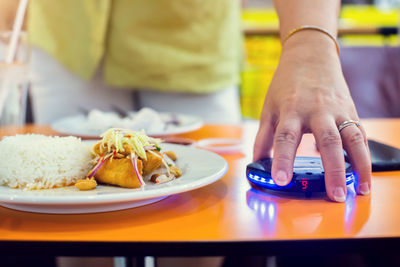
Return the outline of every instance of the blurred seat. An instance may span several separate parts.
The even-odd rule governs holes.
[[[344,76],[348,84],[352,96],[357,108],[358,113],[361,118],[381,118],[400,117],[400,47],[343,47],[341,51],[341,59]]]

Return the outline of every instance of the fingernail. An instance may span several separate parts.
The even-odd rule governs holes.
[[[275,179],[274,179],[277,185],[283,186],[287,184],[287,176],[285,172],[280,170],[280,171],[277,172],[275,176]]]
[[[342,187],[336,187],[333,193],[334,200],[338,202],[344,202],[346,198],[344,191]]]
[[[364,195],[368,195],[370,192],[369,184],[367,182],[363,182],[365,183],[361,183],[359,186],[359,189],[358,190],[360,194]]]

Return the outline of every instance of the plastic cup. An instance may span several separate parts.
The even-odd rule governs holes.
[[[0,126],[9,125],[14,125],[21,126],[25,124],[26,119],[27,97],[30,85],[29,78],[29,64],[28,66],[30,51],[29,46],[27,45],[25,32],[18,37],[18,46],[15,59],[12,63],[6,63],[6,59],[7,47],[10,41],[11,32],[0,32]]]

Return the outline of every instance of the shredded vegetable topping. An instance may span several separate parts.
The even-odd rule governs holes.
[[[143,130],[139,132],[125,129],[112,128],[101,134],[102,140],[95,144],[92,149],[93,163],[93,168],[89,172],[86,179],[80,182],[78,189],[83,190],[89,190],[95,187],[93,179],[101,183],[108,183],[130,188],[142,188],[146,185],[145,180],[157,183],[162,183],[170,181],[181,176],[182,172],[176,165],[177,156],[174,151],[161,152],[160,144],[163,140],[147,136]],[[133,171],[124,167],[119,171],[120,166],[125,166],[127,158],[133,166]],[[102,167],[107,168],[105,172],[99,171]],[[105,165],[106,161],[110,162]],[[136,177],[138,182],[134,180]],[[131,171],[135,174],[132,175]]]
[[[124,144],[130,146],[139,158],[146,160],[146,150],[153,149],[159,150],[158,149],[161,142],[161,139],[149,137],[145,134],[144,130],[138,132],[130,130],[114,128],[112,128],[104,132],[101,136],[102,138],[101,145],[103,148],[107,145],[108,149],[113,148],[117,152],[125,152]]]
[[[141,175],[138,169],[137,162],[137,156],[132,153],[131,155],[131,159],[130,159],[132,164],[137,178],[139,179],[140,187],[143,187],[145,184]]]
[[[109,153],[105,156],[103,156],[98,159],[96,164],[92,170],[90,171],[89,172],[87,176],[88,178],[92,178],[95,174],[101,167],[107,159],[113,156],[113,154],[111,153]]]

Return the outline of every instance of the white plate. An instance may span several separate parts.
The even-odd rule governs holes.
[[[178,157],[177,164],[182,170],[183,174],[180,178],[174,180],[163,184],[159,184],[147,183],[143,189],[129,189],[103,185],[98,186],[95,190],[87,191],[80,191],[73,186],[64,188],[27,191],[0,186],[0,206],[23,211],[42,213],[69,214],[102,212],[126,209],[140,206],[152,203],[160,200],[170,195],[176,194],[196,189],[205,186],[214,182],[221,178],[227,171],[228,165],[225,159],[214,153],[208,151],[180,145],[167,144],[163,144],[162,147],[165,151],[172,150],[176,152]]]
[[[82,115],[71,116],[60,119],[51,124],[51,127],[58,132],[63,134],[84,137],[91,137],[98,138],[100,134],[101,134],[108,129],[95,130],[88,127],[87,120],[87,116],[80,114]],[[203,126],[203,121],[198,117],[188,115],[180,114],[175,114],[180,123],[179,125],[168,125],[165,130],[159,131],[146,131],[146,134],[152,136],[162,136],[185,133],[198,129]],[[166,113],[159,113],[164,116],[169,115]],[[134,130],[142,130],[140,129],[131,129]]]

